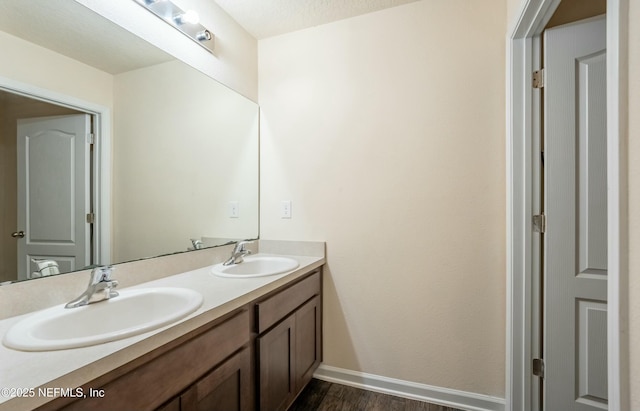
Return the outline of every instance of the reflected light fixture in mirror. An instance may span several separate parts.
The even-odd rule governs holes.
[[[207,28],[199,24],[199,17],[196,11],[190,10],[184,11],[174,4],[169,0],[133,0],[142,6],[190,38],[210,52],[214,54],[214,36]]]

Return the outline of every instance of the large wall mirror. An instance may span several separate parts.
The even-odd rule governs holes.
[[[0,50],[3,62],[12,61],[0,68],[0,199],[0,284],[83,269],[96,265],[112,264],[258,237],[258,105],[75,2],[67,0],[1,0],[0,5]]]

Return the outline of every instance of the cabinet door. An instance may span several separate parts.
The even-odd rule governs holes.
[[[253,407],[250,372],[250,356],[249,349],[245,348],[233,356],[209,373],[185,392],[180,398],[181,406],[180,411],[251,411]]]
[[[295,344],[296,388],[299,392],[311,380],[313,373],[321,362],[322,345],[322,323],[320,297],[316,296],[297,310],[295,314]]]
[[[270,411],[285,410],[294,399],[296,386],[294,373],[295,367],[295,314],[292,314],[275,327],[257,339],[259,371],[258,375],[259,403],[261,411]]]

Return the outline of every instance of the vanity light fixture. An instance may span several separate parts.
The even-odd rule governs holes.
[[[184,11],[174,4],[169,0],[133,0],[193,40],[211,53],[214,53],[214,36],[207,28],[199,24],[199,17],[196,11],[190,10]]]

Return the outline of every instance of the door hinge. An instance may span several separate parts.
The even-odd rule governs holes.
[[[545,73],[544,69],[540,69],[533,72],[532,83],[533,88],[535,88],[539,89],[544,87],[545,83]]]
[[[87,143],[90,144],[95,144],[95,134],[93,133],[88,133],[87,136]]]
[[[95,222],[95,213],[87,213],[86,216],[86,222],[90,224],[94,224]]]
[[[546,231],[546,216],[543,214],[533,215],[533,223],[534,231],[540,233],[545,233]]]
[[[539,358],[534,358],[532,361],[532,371],[533,375],[542,378],[544,378],[544,369],[545,363],[544,365],[544,360]]]

